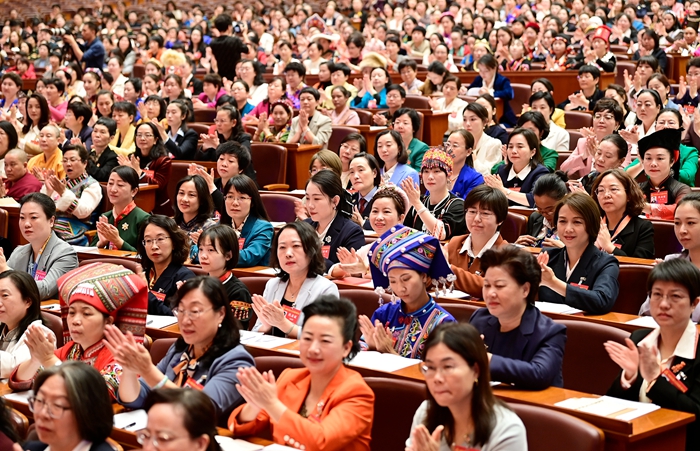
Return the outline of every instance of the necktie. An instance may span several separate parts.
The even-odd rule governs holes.
[[[362,197],[359,201],[359,210],[360,214],[362,214],[364,210],[367,203],[367,201],[363,198]]]

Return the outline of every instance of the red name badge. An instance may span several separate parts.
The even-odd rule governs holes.
[[[687,386],[680,381],[672,371],[667,368],[661,373],[668,381],[672,385],[677,389],[683,393],[686,393],[688,390]]]
[[[322,254],[325,259],[328,259],[330,254],[330,245],[323,245],[321,251],[322,249]]]
[[[653,204],[657,204],[666,205],[668,201],[668,192],[666,191],[661,191],[657,192],[652,192],[650,193],[651,203]]]
[[[239,246],[239,250],[243,250],[244,245],[245,241],[245,238],[239,238],[238,241]]]
[[[146,176],[152,179],[154,178],[154,171],[152,170],[145,170],[143,171],[146,175]]]
[[[41,271],[37,270],[35,274],[35,281],[41,281],[45,279],[47,273],[45,271]]]
[[[162,302],[164,301],[166,297],[166,293],[159,292],[152,290],[149,291],[158,299],[158,300]]]
[[[451,118],[456,118],[457,116],[457,112],[452,112],[450,115]]]
[[[521,187],[513,187],[508,189],[512,190],[511,191],[515,192],[519,192],[521,191]]]
[[[283,306],[284,314],[286,319],[295,324],[296,324],[298,320],[301,313],[301,310],[288,306]]]
[[[185,383],[184,386],[185,387],[201,391],[203,390],[204,386],[193,379],[192,378],[188,378]]]
[[[586,285],[574,283],[571,283],[571,285],[582,289],[584,290],[588,290],[590,286]]]

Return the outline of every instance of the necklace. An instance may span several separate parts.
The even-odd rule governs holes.
[[[296,290],[296,291],[292,293],[291,290],[287,293],[287,297],[291,300],[296,298],[300,291],[302,286],[300,285]],[[291,289],[291,282],[287,287]],[[303,286],[303,283],[302,284]]]

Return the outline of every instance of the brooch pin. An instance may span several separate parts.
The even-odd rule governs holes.
[[[129,226],[129,224],[127,223],[123,223],[121,227],[124,231],[128,230]]]
[[[328,244],[330,244],[331,240],[331,238],[332,237],[329,236],[325,237],[324,241]]]
[[[671,367],[671,371],[676,374],[680,372],[686,365],[687,364],[683,361],[678,364]]]

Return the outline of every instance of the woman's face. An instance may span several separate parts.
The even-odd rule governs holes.
[[[464,129],[470,132],[474,137],[476,144],[483,133],[485,125],[481,118],[471,111],[465,110],[463,114],[463,125]]]
[[[620,31],[624,32],[631,28],[629,27],[631,26],[630,22],[627,18],[627,17],[623,15],[616,21],[617,26],[622,30]]]
[[[251,209],[251,197],[246,194],[238,192],[235,188],[231,188],[225,198],[225,204],[228,215],[230,216],[238,223],[242,222],[245,218],[249,216]]]
[[[255,78],[255,71],[253,66],[251,62],[246,62],[239,65],[241,66],[239,68],[241,78],[248,83],[249,86],[253,87],[253,81]]]
[[[274,102],[280,99],[284,92],[281,80],[275,80],[268,84],[268,97],[270,102]]]
[[[113,58],[109,60],[107,67],[108,72],[115,77],[115,80],[121,73],[121,66],[120,66],[118,61],[114,58]]]
[[[545,194],[540,196],[536,195],[533,196],[535,201],[536,211],[540,214],[547,220],[549,224],[554,224],[554,214],[558,200]]]
[[[608,46],[606,42],[604,40],[600,39],[593,39],[592,43],[592,47],[596,54],[600,57],[604,56],[607,52],[608,50]]]
[[[536,152],[536,149],[531,149],[525,136],[521,134],[512,135],[508,143],[507,152],[508,160],[512,163],[517,173],[524,168],[529,163]],[[525,126],[532,123],[528,122],[523,124],[523,128],[529,128]],[[539,133],[537,130],[535,133]]]
[[[421,179],[426,189],[431,192],[443,192],[443,190],[447,189],[448,176],[447,176],[446,172],[441,169],[435,168],[425,169],[421,170]]]
[[[621,182],[613,175],[611,174],[604,177],[598,186],[596,195],[599,204],[606,216],[617,213],[624,212],[626,208],[628,199],[627,194]],[[609,224],[609,226],[613,226],[615,224]]]
[[[609,89],[605,91],[605,98],[609,98],[615,100],[624,110],[625,106],[625,101],[616,90],[613,89]]]
[[[682,126],[675,113],[669,112],[664,112],[657,117],[655,129],[657,131],[665,129],[678,129]]]
[[[1,85],[2,93],[6,99],[14,99],[17,95],[17,94],[21,87],[18,87],[10,78],[6,78]]]
[[[313,61],[317,60],[320,56],[320,51],[318,50],[316,45],[310,45],[307,50],[308,57]]]
[[[427,75],[428,80],[434,85],[437,86],[441,85],[443,83],[444,75],[441,75],[434,72],[428,72]]]
[[[531,102],[531,109],[534,111],[538,111],[548,120],[551,118],[552,110],[549,105],[545,99],[541,99]]]
[[[605,172],[607,170],[617,168],[622,164],[624,158],[620,159],[618,156],[618,148],[610,140],[603,140],[599,145],[594,155],[594,168],[599,173]]]
[[[430,48],[434,50],[438,44],[442,43],[441,42],[439,38],[436,34],[434,34],[430,36],[429,40]]]
[[[395,130],[401,135],[405,146],[408,146],[413,137],[414,133],[413,125],[411,119],[408,114],[403,114],[396,118],[393,125]]]
[[[300,357],[304,365],[312,375],[332,375],[343,363],[343,359],[349,355],[352,345],[350,341],[344,341],[342,327],[339,319],[326,316],[314,315],[305,321],[299,340]]]
[[[109,177],[107,184],[107,192],[109,200],[113,205],[118,205],[122,206],[130,203],[135,195],[137,189],[132,189],[131,185],[124,181],[116,172],[112,172]]]
[[[84,349],[97,343],[104,338],[104,327],[112,322],[110,317],[105,318],[103,314],[94,307],[82,301],[76,301],[71,303],[68,309],[67,321],[71,337],[77,343]]]
[[[166,109],[166,118],[170,127],[174,129],[178,129],[182,122],[183,118],[182,112],[178,106],[174,104],[169,104]]]
[[[224,319],[225,313],[223,308],[215,309],[209,298],[198,288],[190,291],[182,297],[176,307],[179,312],[191,312],[191,315],[187,314],[179,314],[177,317],[178,323],[182,337],[187,345],[192,345],[198,348],[206,348],[210,346],[214,339],[221,323]]]
[[[427,276],[414,270],[401,268],[394,268],[389,271],[388,275],[389,283],[393,293],[404,302],[408,304],[415,304],[422,301],[426,295],[426,286]]]
[[[698,302],[698,299],[690,299],[688,289],[682,285],[676,282],[658,280],[653,285],[650,294],[650,307],[651,315],[662,329],[672,328],[677,330],[681,326],[687,323],[694,309]]]
[[[583,216],[578,212],[569,207],[569,205],[563,205],[559,211],[558,223],[556,224],[557,232],[560,238],[568,248],[585,248],[589,242],[589,238]]]
[[[400,150],[399,146],[391,135],[387,133],[379,138],[378,137],[377,144],[377,153],[388,168],[392,167],[397,161]]]
[[[236,155],[230,154],[221,154],[217,161],[217,171],[219,175],[222,179],[227,180],[233,176],[238,175],[242,172],[239,167],[238,163],[238,159]]]
[[[339,155],[343,166],[343,170],[345,171],[349,170],[349,166],[350,162],[356,154],[360,152],[360,143],[355,140],[350,140],[341,144],[339,150]]]
[[[346,98],[340,89],[334,89],[332,92],[331,96],[333,104],[336,109],[341,109],[346,107],[348,98]]]
[[[151,78],[149,77],[145,77],[143,81],[143,85],[144,89],[147,93],[156,93],[159,89],[158,83]]]
[[[377,91],[381,91],[387,83],[387,78],[386,74],[384,70],[378,70],[374,69],[371,74],[371,81],[372,85]]]
[[[279,235],[278,240],[277,253],[278,259],[281,269],[289,274],[303,274],[307,273],[311,258],[305,253],[301,239],[296,230],[291,228],[285,228]]]
[[[80,158],[79,152],[76,150],[71,150],[64,152],[62,162],[64,170],[68,179],[72,180],[76,179],[86,173],[87,165],[87,161],[83,162]]]
[[[536,289],[527,282],[521,285],[513,278],[508,270],[501,266],[494,266],[488,268],[484,276],[484,282],[482,291],[483,299],[490,314],[496,317],[502,322],[505,320],[513,320],[521,317],[527,304],[527,297],[530,289]]]
[[[91,96],[95,94],[99,87],[98,83],[92,75],[86,75],[84,76],[83,77],[83,85],[88,95]]]
[[[447,150],[451,151],[453,155],[453,162],[455,165],[462,164],[466,161],[466,159],[472,152],[471,148],[468,149],[467,150],[465,140],[460,133],[454,133],[449,136],[445,146]]]
[[[176,200],[178,208],[182,214],[189,217],[195,217],[198,213],[200,204],[196,187],[193,181],[188,181],[181,185],[176,195]]]
[[[0,129],[0,155],[4,155],[9,149],[8,150],[9,144],[9,138],[7,134],[4,130]]]
[[[466,224],[470,234],[490,238],[496,233],[499,226],[496,216],[494,212],[485,208],[481,208],[479,204],[476,204],[465,208],[465,216]]]
[[[333,217],[336,211],[338,200],[337,198],[332,199],[321,191],[320,187],[311,181],[306,188],[306,205],[312,220],[321,222],[322,220],[326,220]]]
[[[217,132],[223,135],[229,135],[231,132],[235,124],[235,120],[231,119],[227,111],[223,110],[218,110],[215,119],[215,124]]]
[[[473,61],[479,61],[479,59],[487,54],[488,52],[484,46],[480,44],[480,45],[475,46],[472,53],[473,53]]]
[[[643,163],[644,171],[650,178],[658,182],[663,181],[670,173],[672,163],[670,154],[668,150],[660,147],[655,147],[646,151],[642,162]]]
[[[651,79],[647,82],[647,88],[654,90],[659,94],[661,98],[662,104],[666,104],[667,98],[670,91],[670,87],[666,87],[659,79],[655,78]]]
[[[22,298],[22,294],[10,277],[0,278],[0,322],[6,325],[9,331],[14,330],[19,324],[22,319],[26,316],[28,308],[31,306],[31,300]]]
[[[246,91],[244,86],[240,83],[237,82],[232,85],[231,89],[231,93],[234,98],[236,102],[241,103],[245,100],[247,100],[248,94]]]
[[[48,218],[40,205],[34,202],[26,202],[21,206],[19,218],[19,224],[22,234],[29,243],[38,242],[44,243],[51,233],[54,222],[54,218]]]
[[[319,81],[329,81],[331,78],[331,74],[327,64],[321,64],[319,67],[319,71],[318,78],[319,76]]]
[[[206,451],[209,441],[208,436],[202,436],[192,439],[189,434],[183,422],[185,413],[181,406],[167,403],[159,403],[152,406],[148,412],[148,421],[146,429],[144,430],[151,439],[147,441],[143,444],[143,451],[150,451],[156,450],[152,443],[153,438],[157,441],[159,445],[157,451],[178,451],[184,449],[191,451]]]
[[[46,97],[46,86],[43,82],[39,81],[38,81],[36,85],[36,89],[37,93],[41,94],[42,96]]]
[[[348,53],[350,58],[359,58],[361,53],[362,48],[357,46],[354,42],[350,42],[347,46]]]
[[[447,100],[452,100],[457,97],[459,90],[455,81],[449,81],[443,85],[442,91],[444,96]]]
[[[662,21],[666,30],[670,31],[673,26],[675,22],[675,20],[673,16],[669,14],[664,14],[662,17]]]
[[[154,147],[156,140],[154,133],[151,127],[146,125],[142,125],[137,128],[135,134],[135,138],[137,147],[141,150],[142,155],[147,156],[149,155],[152,148]]]
[[[567,47],[566,43],[561,40],[554,40],[552,43],[551,47],[556,56],[559,57],[565,53]]]
[[[70,404],[64,378],[59,375],[53,375],[46,379],[36,394],[36,399],[34,403],[34,418],[38,437],[40,441],[47,444],[51,447],[60,448],[71,447],[80,435],[78,424]],[[59,418],[51,418],[48,412],[47,404]]]
[[[272,116],[273,122],[275,127],[279,129],[285,126],[288,122],[290,118],[288,111],[282,106],[277,105],[279,106],[275,106],[272,112]]]
[[[179,85],[174,78],[170,78],[165,81],[163,88],[164,96],[170,99],[175,99],[179,96],[182,91],[182,89]]]
[[[29,117],[32,121],[32,123],[36,125],[39,121],[41,116],[41,107],[39,102],[36,98],[32,98],[27,101],[26,111]]]
[[[378,171],[371,169],[368,160],[364,158],[354,158],[349,165],[349,171],[350,175],[349,179],[352,184],[353,189],[365,195],[371,191],[374,186],[374,181]]]
[[[618,125],[615,119],[615,116],[612,111],[605,110],[607,111],[599,111],[594,113],[593,120],[594,128],[599,140],[603,137],[612,134]]]
[[[113,101],[109,95],[100,95],[97,100],[97,107],[101,115],[105,117],[111,117],[112,113]]]
[[[690,202],[682,204],[676,208],[674,216],[674,228],[676,237],[683,248],[692,252],[696,248],[700,246],[700,212]]]
[[[165,265],[169,264],[172,258],[173,244],[168,231],[154,224],[149,224],[144,231],[144,240],[147,244],[144,244],[148,258],[156,265]]]
[[[375,198],[372,204],[372,208],[369,215],[369,221],[373,230],[380,236],[385,232],[395,226],[403,222],[404,215],[400,215],[396,207],[395,201],[389,198]]]
[[[220,250],[220,246],[216,247],[214,242],[208,238],[204,238],[200,240],[199,249],[199,259],[203,270],[213,277],[219,277],[226,272],[226,262],[232,258],[231,252],[228,252],[225,256]]]

